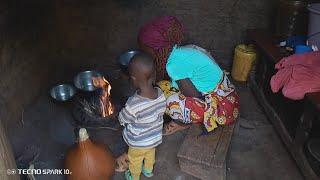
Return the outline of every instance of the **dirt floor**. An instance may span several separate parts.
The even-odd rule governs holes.
[[[243,179],[250,180],[299,180],[303,178],[295,164],[282,143],[274,129],[255,100],[249,88],[245,87],[238,87],[238,91],[241,99],[241,115],[239,126],[235,131],[233,136],[227,161],[227,180],[234,180]],[[34,164],[36,168],[46,169],[63,168],[64,154],[67,148],[75,142],[74,123],[73,118],[70,112],[70,104],[60,103],[55,103],[45,93],[36,103],[24,110],[23,117],[18,127],[16,136],[11,138],[19,167],[24,168],[28,167],[30,163]],[[153,179],[162,180],[191,180],[195,178],[180,171],[179,165],[176,155],[186,133],[186,130],[164,138],[163,143],[157,148],[157,157]],[[123,152],[124,147],[118,143],[122,132],[105,129],[88,129],[91,138],[104,143],[110,147],[114,154],[116,156]],[[55,180],[64,179],[64,176],[59,176],[37,175],[36,180]],[[123,179],[124,173],[116,173],[114,179],[119,180]]]

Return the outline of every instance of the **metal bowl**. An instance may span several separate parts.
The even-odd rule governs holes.
[[[118,57],[118,61],[121,66],[127,67],[129,63],[133,56],[139,53],[141,53],[141,51],[135,50],[130,50],[132,51],[128,51],[122,54]]]
[[[76,92],[75,88],[71,85],[67,84],[61,84],[52,88],[50,92],[51,97],[56,100],[61,101],[66,101],[70,99],[74,96]]]
[[[79,89],[85,91],[95,91],[97,89],[93,84],[92,78],[95,77],[102,77],[102,76],[99,72],[95,71],[86,71],[79,73],[74,79],[74,85]]]

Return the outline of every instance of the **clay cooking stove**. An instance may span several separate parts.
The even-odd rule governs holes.
[[[118,109],[114,103],[118,100],[112,100],[111,95],[111,83],[104,77],[92,77],[93,84],[97,89],[91,92],[83,92],[78,95],[75,99],[74,107],[72,113],[77,124],[82,127],[114,127],[116,124],[116,118]]]

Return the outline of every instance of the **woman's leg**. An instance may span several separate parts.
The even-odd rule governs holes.
[[[221,96],[215,93],[213,93],[207,96],[208,101],[207,105],[208,109],[205,113],[204,122],[204,124],[208,132],[213,131],[219,125],[227,125],[231,124],[238,118],[239,114],[239,98],[235,91],[229,93],[225,96]]]
[[[218,118],[217,119],[217,123],[221,125],[228,125],[233,123],[239,116],[239,98],[235,91],[233,92],[228,95],[228,96],[221,98],[220,98],[218,106],[217,113]]]
[[[199,116],[197,116],[197,111],[192,113],[192,111],[188,110],[189,105],[190,103],[188,102],[193,102],[190,104],[195,104],[193,100],[193,98],[187,98],[181,94],[178,90],[172,88],[171,83],[168,81],[160,81],[156,84],[160,87],[164,93],[167,99],[166,98],[167,104],[166,115],[170,117],[171,121],[172,122],[168,123],[164,126],[164,130],[163,135],[169,135],[181,130],[183,130],[189,127],[189,125],[193,122],[198,122]],[[196,106],[190,106],[191,108],[189,109],[193,109],[193,107],[198,107]],[[199,108],[204,110],[204,108],[204,106]],[[203,114],[203,110],[202,110],[202,114]]]
[[[172,119],[172,121],[164,127],[164,135],[169,135],[181,130],[183,130],[189,127],[191,123],[195,123],[202,122],[203,120],[204,106],[205,108],[204,103],[200,100],[196,98],[192,98],[186,97],[178,93],[176,93],[167,98],[167,108],[166,112]]]
[[[184,102],[182,97],[179,97],[179,93],[175,93],[167,98],[167,105],[166,114],[170,116],[172,120],[172,121],[168,123],[164,126],[164,130],[163,135],[170,135],[178,131],[184,130],[185,129],[189,127],[188,124],[190,124],[186,122],[184,118],[183,107],[182,107]]]
[[[164,130],[163,135],[165,136],[173,134],[179,131],[184,130],[188,128],[189,128],[190,124],[179,124],[174,121],[172,121],[170,122],[164,126]]]

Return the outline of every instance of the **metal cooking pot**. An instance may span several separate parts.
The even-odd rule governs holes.
[[[142,52],[138,50],[131,50],[126,52],[125,52],[118,57],[118,63],[119,63],[122,70],[127,71],[128,65],[133,56]]]
[[[95,77],[102,77],[102,76],[99,72],[95,71],[83,71],[85,72],[80,72],[74,79],[74,85],[79,89],[85,91],[95,91],[97,89],[93,84],[92,78]]]
[[[66,101],[72,98],[75,94],[76,93],[76,89],[71,85],[67,84],[61,84],[52,88],[50,92],[51,97],[56,100],[61,101]]]

